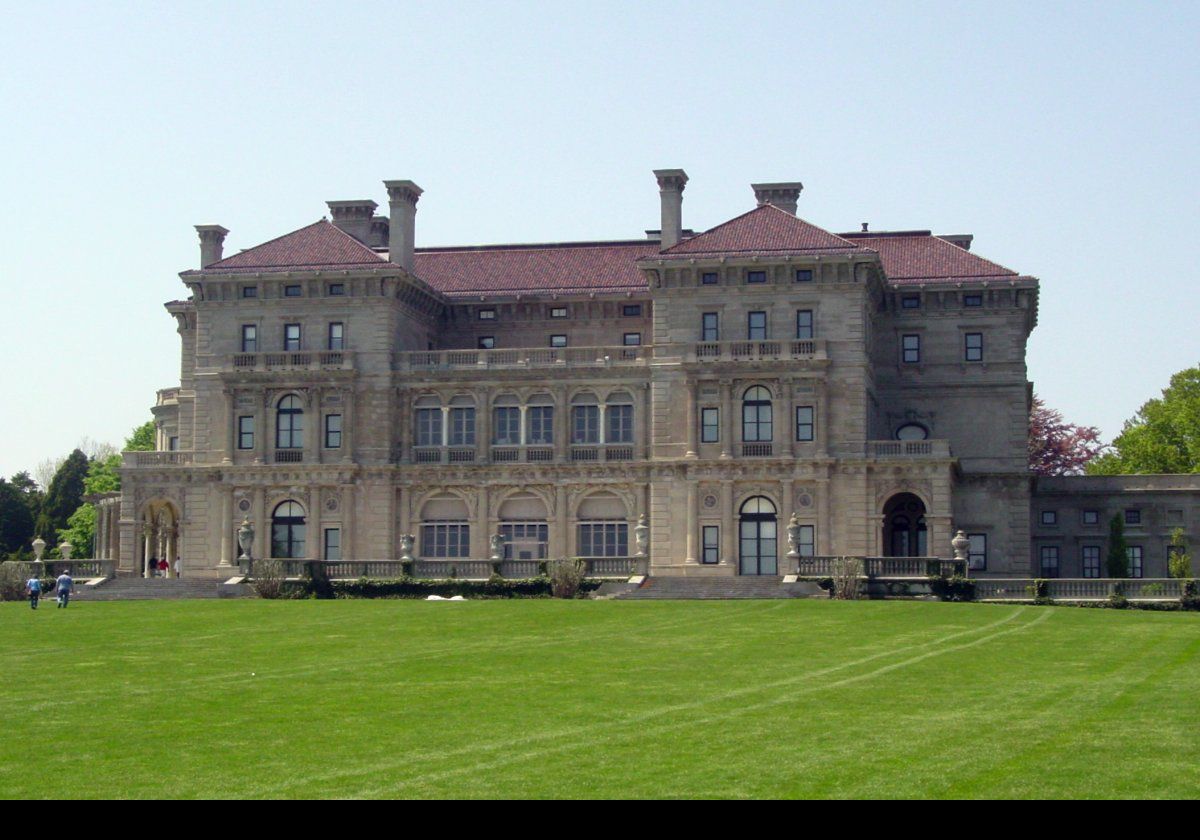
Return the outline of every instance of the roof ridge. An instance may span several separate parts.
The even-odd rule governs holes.
[[[868,250],[818,225],[771,204],[761,204],[695,236],[681,241],[670,248],[660,252],[660,256],[671,257],[705,252],[706,239],[717,240],[723,231],[729,228],[749,224],[747,220],[756,215],[763,216],[767,227],[762,230],[750,230],[749,239],[745,244],[735,247],[727,243],[719,243],[710,250],[714,252],[725,251],[733,252],[762,251],[803,251],[845,249],[850,250]],[[755,246],[753,239],[765,237],[769,239],[777,235],[785,239],[790,235],[802,242],[806,239],[813,240],[809,245],[784,244],[776,243],[769,247]],[[743,231],[738,231],[734,238],[748,235]],[[771,216],[772,211],[780,216]]]

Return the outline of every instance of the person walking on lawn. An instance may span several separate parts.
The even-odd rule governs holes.
[[[26,593],[29,597],[31,609],[36,610],[38,606],[39,599],[42,592],[41,581],[35,574],[26,582]]]
[[[68,606],[71,594],[73,590],[73,581],[68,571],[64,570],[56,580],[56,585],[58,608],[64,608]]]

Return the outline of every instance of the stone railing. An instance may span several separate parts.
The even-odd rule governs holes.
[[[581,558],[585,565],[585,575],[590,578],[627,578],[634,575],[648,575],[648,559],[644,557],[603,557],[601,558]]]
[[[727,341],[699,342],[685,347],[683,353],[685,360],[691,362],[718,362],[798,360],[826,359],[826,346],[823,339],[794,339],[787,340]],[[670,355],[672,350],[664,347],[661,352]]]
[[[951,457],[950,442],[944,439],[934,440],[898,441],[894,440],[880,441],[865,441],[864,452],[867,457],[882,459],[946,458]]]
[[[525,446],[513,445],[492,445],[490,452],[492,463],[542,462],[554,461],[554,449],[551,445],[539,444]]]
[[[243,353],[234,354],[230,360],[229,367],[236,371],[328,370],[354,370],[354,357],[352,351],[339,350],[337,351],[298,351]]]
[[[1167,578],[1120,579],[1104,578],[1061,578],[1044,580],[1044,596],[1052,600],[1071,601],[1103,601],[1118,593],[1131,600],[1150,600],[1177,601],[1185,595],[1186,580]],[[976,578],[975,583],[975,600],[1006,601],[1033,601],[1037,596],[1037,581],[1027,578]]]
[[[840,561],[846,559],[858,559],[862,563],[864,576],[868,578],[914,577],[947,577],[966,574],[965,562],[931,557],[868,557],[812,556],[799,558],[799,575],[809,577],[825,577],[834,575]]]
[[[192,451],[127,451],[122,454],[123,467],[132,467],[185,466],[197,463],[196,453]]]
[[[607,346],[597,347],[475,349],[467,349],[403,352],[395,354],[394,365],[398,371],[427,371],[431,370],[554,367],[605,367],[617,365],[646,365],[651,353],[650,346]]]
[[[420,579],[441,580],[447,579],[486,580],[494,574],[494,564],[489,560],[463,559],[414,559],[410,569],[412,577]],[[381,560],[355,560],[321,561],[329,579],[352,580],[364,577],[380,579],[398,579],[404,576],[406,564],[398,559]],[[648,560],[643,557],[612,557],[608,558],[583,558],[586,576],[597,578],[628,578],[633,574],[648,574]],[[537,577],[546,573],[547,560],[508,559],[500,562],[499,575],[506,579],[524,579]],[[281,563],[286,577],[297,578],[306,576],[309,560],[283,559]]]
[[[76,580],[87,578],[113,578],[116,573],[116,560],[79,559],[64,560],[58,559],[47,559],[42,561],[19,561],[14,564],[20,569],[23,576],[56,577],[66,570]]]

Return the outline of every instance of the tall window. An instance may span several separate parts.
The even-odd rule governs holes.
[[[254,440],[254,416],[239,416],[238,421],[238,449],[243,450],[249,450],[253,449],[255,445]]]
[[[434,408],[417,408],[416,413],[416,426],[415,445],[419,447],[425,447],[442,446],[442,412],[440,407]]]
[[[814,440],[814,410],[812,406],[798,406],[796,409],[796,441],[801,442],[810,442]]]
[[[258,348],[257,325],[249,324],[241,326],[241,351],[244,353],[251,353],[258,352]]]
[[[967,535],[970,542],[968,549],[968,568],[971,570],[977,570],[982,571],[987,569],[987,535],[982,533],[975,533]]]
[[[471,406],[451,407],[450,415],[449,442],[450,446],[474,446],[476,442],[475,408]]]
[[[706,564],[719,564],[719,526],[702,526],[702,562]]]
[[[284,331],[284,344],[283,349],[286,351],[299,351],[301,348],[301,328],[299,324],[285,324]]]
[[[303,449],[303,409],[300,399],[292,394],[280,400],[277,407],[276,424],[276,449]]]
[[[344,324],[339,322],[333,322],[328,325],[328,349],[331,351],[337,351],[344,350]]]
[[[341,537],[340,528],[326,528],[324,531],[324,559],[328,561],[342,559],[341,550]]]
[[[431,521],[422,525],[421,557],[440,559],[457,558],[466,558],[470,556],[469,524],[458,521]]]
[[[272,516],[271,539],[271,557],[283,559],[301,559],[305,557],[305,546],[306,530],[304,510],[296,501],[284,501],[276,507]]]
[[[983,361],[983,333],[966,333],[964,336],[964,357],[966,361]]]
[[[325,416],[324,447],[327,449],[334,449],[341,448],[342,442],[342,414],[329,414]]]
[[[515,446],[521,444],[520,433],[520,409],[516,406],[501,406],[494,408],[493,423],[493,443],[497,445],[510,445]]]
[[[798,310],[796,314],[796,339],[810,339],[814,338],[814,323],[812,310]]]
[[[606,443],[633,443],[634,439],[633,424],[633,406],[624,404],[607,405],[606,412]]]
[[[902,335],[902,361],[907,364],[915,364],[920,362],[920,336],[914,334]]]
[[[1127,546],[1126,553],[1128,564],[1128,576],[1131,578],[1143,578],[1143,550],[1142,546]]]
[[[717,312],[704,312],[702,316],[701,335],[700,340],[706,342],[714,342],[719,340],[719,317]]]
[[[578,524],[578,536],[579,556],[584,557],[628,557],[628,525],[624,522],[605,522],[591,521]]]
[[[701,408],[701,443],[714,443],[719,442],[720,438],[719,421],[719,408]]]
[[[599,442],[599,405],[577,405],[572,407],[572,443],[579,444],[594,444]]]
[[[764,386],[755,386],[748,389],[743,396],[742,438],[743,442],[771,442],[773,437],[772,401],[770,392]]]
[[[753,311],[748,313],[748,321],[747,340],[767,340],[767,314],[763,311]]]
[[[553,423],[554,407],[547,405],[532,405],[527,410],[527,443],[537,445],[548,445],[553,444]]]
[[[1040,576],[1044,578],[1059,578],[1059,548],[1056,546],[1042,546],[1040,549]]]
[[[1082,578],[1099,578],[1101,566],[1101,550],[1099,546],[1082,546],[1081,552]]]
[[[800,557],[811,557],[815,555],[815,526],[811,525],[801,525],[799,531],[797,547],[797,551]]]

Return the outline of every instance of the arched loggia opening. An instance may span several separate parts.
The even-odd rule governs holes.
[[[921,557],[928,556],[928,534],[925,519],[926,509],[921,499],[912,493],[900,493],[889,499],[884,508],[884,531],[883,548],[885,557]]]
[[[286,501],[279,504],[272,513],[271,548],[271,557],[281,559],[304,559],[306,550],[306,522],[304,509],[298,502]]]

